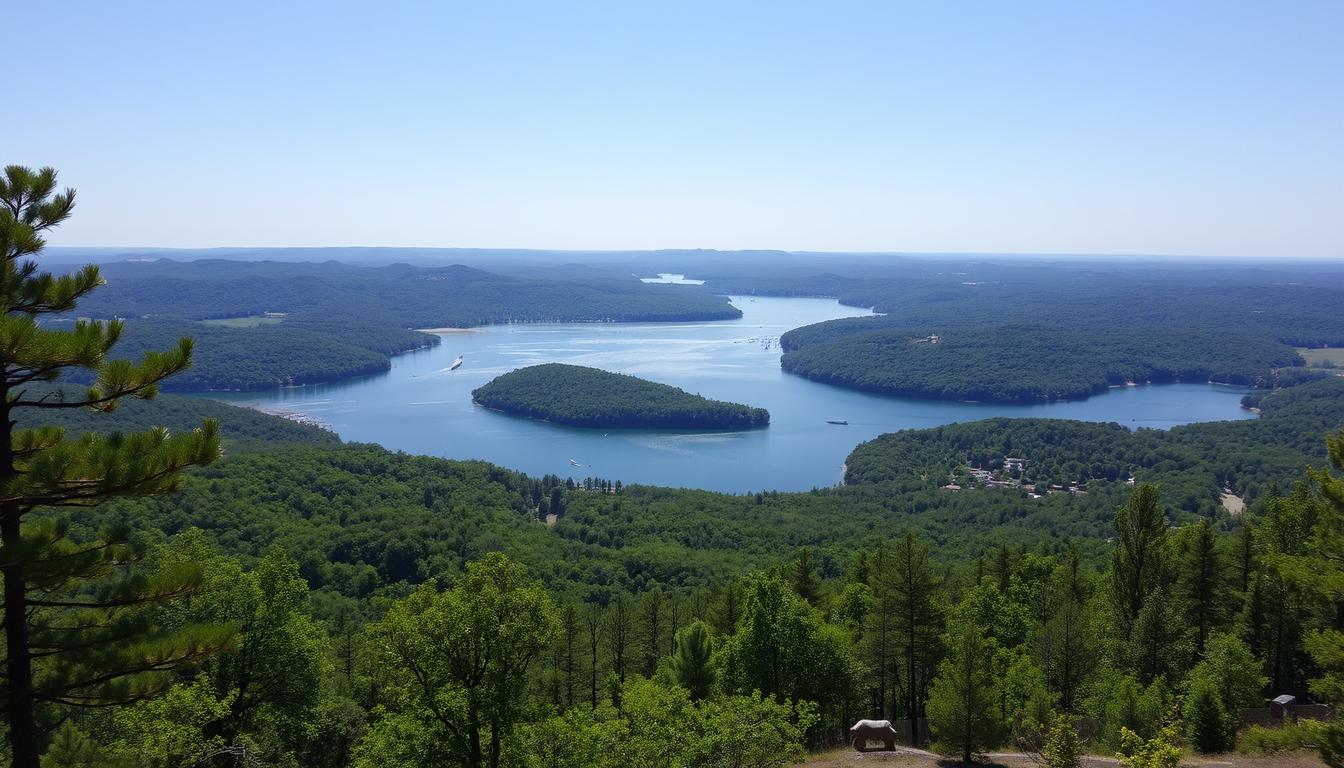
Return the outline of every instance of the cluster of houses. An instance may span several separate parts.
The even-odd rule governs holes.
[[[969,468],[965,470],[969,482],[984,487],[1010,488],[1022,490],[1032,499],[1038,499],[1049,493],[1087,494],[1087,485],[1086,481],[1076,481],[1065,484],[1044,484],[1022,478],[1028,463],[1024,458],[1005,456],[1000,469]],[[947,485],[942,486],[944,490],[959,491],[963,489],[953,476]]]

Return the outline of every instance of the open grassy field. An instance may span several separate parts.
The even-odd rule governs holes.
[[[1319,365],[1327,360],[1338,367],[1344,368],[1344,348],[1338,347],[1309,349],[1305,348],[1295,348],[1300,356],[1310,365]]]
[[[278,324],[283,321],[283,318],[275,317],[253,316],[242,317],[202,320],[203,324],[234,328],[248,328],[266,325]]]
[[[850,748],[811,755],[801,765],[807,768],[949,768],[965,765],[958,759],[946,758],[918,750],[907,750],[889,753],[881,752],[857,753]],[[1292,753],[1254,756],[1233,753],[1222,755],[1189,755],[1180,764],[1194,768],[1325,768],[1315,753]],[[1029,756],[1017,753],[993,753],[984,757],[972,766],[1000,766],[1004,768],[1038,768],[1039,764]],[[1114,768],[1121,765],[1116,757],[1099,755],[1086,757],[1083,764],[1087,768]]]

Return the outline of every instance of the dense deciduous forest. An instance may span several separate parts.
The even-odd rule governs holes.
[[[554,363],[525,367],[500,376],[472,392],[474,402],[507,413],[578,427],[617,428],[732,430],[763,427],[769,424],[769,413],[764,409],[708,399],[668,385],[588,367]]]

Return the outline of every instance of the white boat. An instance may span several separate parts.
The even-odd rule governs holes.
[[[584,468],[582,467],[588,466],[578,462],[578,461],[574,459],[569,459],[569,463],[575,467]]]
[[[462,365],[464,361],[464,356],[460,355],[454,360],[449,369],[450,371],[458,369]]]

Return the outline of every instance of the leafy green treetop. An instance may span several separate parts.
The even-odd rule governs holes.
[[[395,708],[384,710],[357,752],[356,766],[418,765],[425,761],[479,768],[499,766],[505,745],[521,715],[529,685],[529,668],[560,634],[558,611],[540,583],[528,577],[524,567],[496,552],[468,566],[466,574],[444,593],[431,581],[390,607],[385,617],[370,630],[380,656],[396,674]]]

